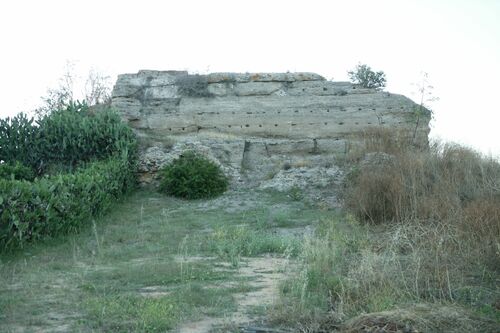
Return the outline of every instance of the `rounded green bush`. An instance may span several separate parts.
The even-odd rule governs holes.
[[[9,180],[11,179],[18,180],[22,180],[33,181],[35,177],[35,174],[32,169],[24,165],[18,161],[7,163],[0,163],[0,179],[5,179]]]
[[[210,198],[215,197],[223,193],[228,188],[228,179],[217,165],[208,159],[191,151],[187,151],[161,170],[161,179],[160,190],[165,193],[178,197],[189,199],[193,199]]]

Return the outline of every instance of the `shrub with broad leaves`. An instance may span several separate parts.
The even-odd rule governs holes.
[[[178,158],[161,170],[161,181],[160,190],[165,193],[178,197],[189,199],[193,199],[210,198],[215,197],[225,192],[228,186],[228,180],[220,168],[213,162],[206,158],[191,151],[187,151]]]

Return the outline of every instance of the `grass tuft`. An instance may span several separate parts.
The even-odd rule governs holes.
[[[340,329],[357,333],[363,326],[374,331],[390,327],[411,332],[446,331],[496,332],[500,321],[500,290],[497,283],[500,271],[500,163],[470,149],[455,145],[434,145],[429,149],[421,149],[397,135],[388,135],[387,131],[374,132],[365,134],[352,162],[343,195],[346,212],[344,216],[323,220],[317,229],[317,234],[306,241],[299,256],[301,269],[282,285],[280,301],[271,312],[272,322],[307,332],[331,329]]]
[[[297,256],[301,248],[301,244],[299,239],[293,236],[282,236],[270,233],[269,230],[253,230],[245,224],[240,226],[234,226],[218,228],[208,237],[207,244],[207,249],[218,255],[222,259],[230,261],[234,266],[238,266],[241,257],[249,257],[272,253],[289,257]]]

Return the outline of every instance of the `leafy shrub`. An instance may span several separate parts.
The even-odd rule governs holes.
[[[79,228],[108,207],[110,203],[135,184],[135,173],[137,162],[137,146],[135,137],[131,129],[121,122],[117,114],[108,108],[93,114],[86,104],[70,103],[65,110],[55,110],[35,123],[24,115],[0,121],[0,156],[3,162],[0,167],[0,247],[18,244],[63,232],[69,232]],[[36,178],[32,170],[39,174],[49,170],[56,171],[57,175]],[[74,173],[61,173],[61,171],[74,171]]]
[[[358,64],[354,70],[348,72],[350,79],[353,83],[358,84],[365,88],[369,88],[380,89],[386,86],[386,81],[385,72],[381,71],[376,72],[371,69],[371,67],[365,64]]]
[[[0,164],[0,179],[5,179],[26,180],[31,181],[35,178],[35,174],[31,168],[25,166],[18,161],[14,163],[6,163]]]
[[[135,182],[135,172],[129,161],[126,153],[116,155],[106,160],[91,163],[71,174],[62,174],[54,176],[38,178],[31,182],[23,180],[10,180],[0,179],[0,246],[4,247],[15,244],[20,245],[27,241],[38,239],[48,235],[75,231],[91,221],[92,217],[104,211],[115,199],[134,186]]]
[[[52,164],[60,164],[75,168],[79,163],[110,157],[114,152],[127,150],[132,154],[136,149],[135,137],[130,128],[123,123],[118,115],[109,108],[92,114],[87,104],[73,103],[64,110],[55,111],[40,120],[39,124],[38,143],[40,154],[40,158],[44,163],[46,167]]]
[[[9,162],[13,162],[18,161],[27,166],[35,167],[39,161],[39,157],[37,145],[38,132],[38,128],[33,118],[29,118],[23,113],[21,113],[12,118],[0,119],[0,161]]]
[[[288,197],[295,201],[299,201],[303,199],[304,199],[304,190],[298,186],[294,185],[296,186],[291,187],[288,193]]]
[[[160,190],[171,195],[187,199],[192,199],[209,198],[217,196],[223,193],[228,188],[228,180],[219,167],[214,163],[206,158],[191,151],[187,151],[178,158],[161,170],[161,181]]]
[[[109,108],[93,113],[86,104],[76,102],[68,105],[65,109],[53,111],[35,123],[33,119],[28,119],[23,113],[11,119],[0,120],[0,160],[13,163],[17,160],[36,171],[39,175],[51,169],[66,169],[70,170],[85,162],[106,158],[118,151],[127,151],[132,159],[137,148],[135,137],[131,129],[123,123],[118,115]]]

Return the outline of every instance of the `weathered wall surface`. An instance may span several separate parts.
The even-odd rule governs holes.
[[[184,149],[198,149],[218,161],[238,180],[246,175],[255,180],[266,180],[284,163],[294,167],[317,167],[328,164],[333,154],[344,154],[348,146],[348,138],[373,126],[384,126],[413,132],[415,128],[415,103],[403,96],[359,87],[346,82],[331,82],[314,73],[214,73],[206,75],[190,75],[183,71],[141,71],[136,74],[124,74],[119,76],[112,94],[112,104],[135,130],[141,139],[143,149],[142,170],[145,176],[151,176],[157,168],[168,162]],[[427,119],[420,124],[417,132],[420,140],[426,141],[429,128]]]

